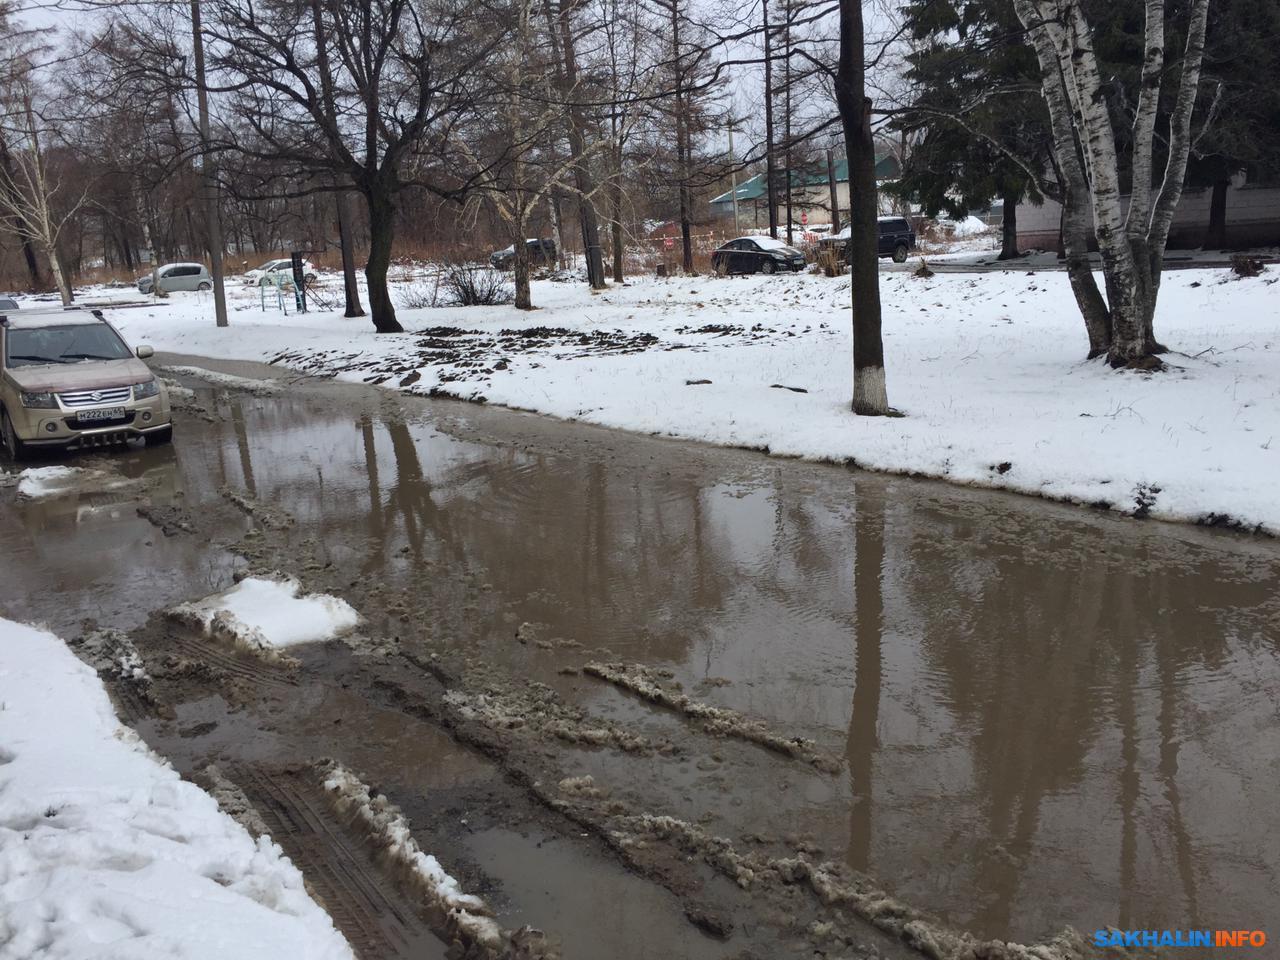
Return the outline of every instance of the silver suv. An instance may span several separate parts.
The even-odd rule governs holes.
[[[166,388],[142,360],[154,352],[144,345],[132,351],[100,311],[72,310],[29,310],[0,316],[0,443],[11,460],[19,460],[38,447],[92,447],[142,438],[149,445],[169,442],[172,437],[171,411]]]
[[[213,289],[213,280],[208,270],[203,264],[191,262],[166,264],[159,267],[150,274],[140,277],[137,283],[139,291],[146,295],[157,291],[165,293],[180,291],[207,291]]]

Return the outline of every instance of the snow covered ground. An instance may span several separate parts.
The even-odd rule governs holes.
[[[184,960],[350,960],[352,952],[327,915],[306,893],[301,875],[268,838],[255,840],[198,787],[184,780],[117,722],[101,681],[59,639],[44,631],[0,619],[0,960],[95,960],[151,960],[162,957]]]
[[[324,594],[302,595],[299,583],[291,579],[267,579],[248,577],[227,590],[199,601],[180,605],[173,613],[197,623],[209,634],[225,637],[256,652],[271,652],[304,643],[321,641],[340,636],[354,628],[359,620],[356,611],[342,599]]]
[[[940,273],[927,280],[888,271],[881,276],[889,396],[904,419],[858,419],[847,410],[851,391],[849,279],[816,276],[641,278],[594,295],[576,283],[534,282],[535,313],[500,307],[401,310],[407,334],[375,336],[367,319],[344,320],[337,311],[300,315],[261,310],[256,289],[232,286],[231,327],[217,330],[207,294],[174,295],[169,303],[118,312],[114,318],[130,338],[162,349],[222,358],[273,360],[303,370],[426,393],[436,391],[603,425],[1011,490],[1173,520],[1226,523],[1280,532],[1280,332],[1280,267],[1242,280],[1222,268],[1181,270],[1165,274],[1156,332],[1173,350],[1170,372],[1158,375],[1122,374],[1083,359],[1087,341],[1064,272]]]

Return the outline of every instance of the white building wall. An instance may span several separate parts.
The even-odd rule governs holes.
[[[1231,245],[1280,243],[1280,188],[1246,185],[1242,174],[1234,180],[1226,195],[1227,242]],[[1017,211],[1019,244],[1021,248],[1058,249],[1061,206],[1055,201],[1046,201],[1040,206],[1020,204]],[[1185,248],[1199,246],[1208,225],[1212,189],[1188,189],[1184,192],[1175,215],[1169,246]]]

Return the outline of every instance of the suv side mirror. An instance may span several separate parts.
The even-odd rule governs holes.
[[[136,348],[136,356],[140,359],[146,359],[151,358],[154,354],[154,349],[148,345],[141,345]]]

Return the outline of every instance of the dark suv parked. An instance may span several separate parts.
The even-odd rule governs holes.
[[[902,217],[880,217],[879,222],[879,234],[878,253],[880,257],[890,257],[896,262],[901,263],[906,261],[909,251],[916,247],[916,236],[908,220]],[[849,239],[849,227],[846,227],[834,236],[820,240],[820,246],[828,249],[833,248],[841,250],[847,260],[850,254]]]
[[[555,265],[556,259],[556,246],[553,239],[528,239],[526,243],[531,267],[550,267]],[[514,270],[515,254],[514,245],[491,253],[490,262],[494,268],[502,270]]]

